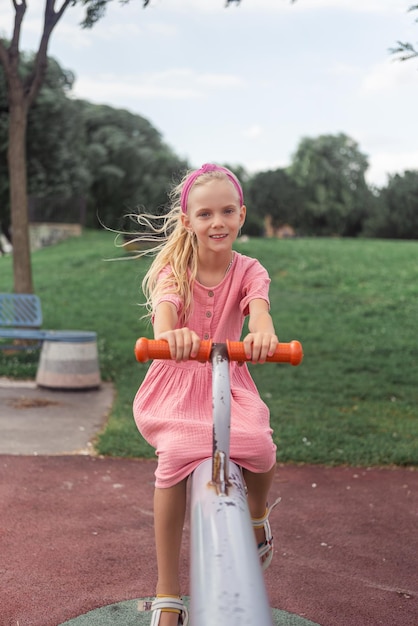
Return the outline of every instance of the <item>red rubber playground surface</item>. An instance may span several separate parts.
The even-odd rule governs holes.
[[[0,443],[0,626],[130,626],[149,623],[150,616],[136,612],[136,599],[152,596],[156,580],[154,555],[152,506],[154,461],[94,457],[86,454],[70,454],[66,443],[66,454],[60,453],[58,439],[54,440],[55,452],[35,455],[17,453],[17,443],[7,430],[14,453],[5,453],[5,441]],[[272,565],[264,575],[276,624],[336,626],[418,626],[418,472],[410,469],[303,466],[278,466],[271,494],[272,500],[280,495],[282,501],[271,516],[276,552]],[[7,411],[7,420],[19,420],[22,403],[12,404],[10,389],[0,391],[1,412]],[[183,556],[183,590],[186,597],[189,592],[188,565],[189,525],[186,519]],[[59,430],[61,396],[54,395],[54,425],[50,423],[51,430]],[[84,410],[93,412],[94,393],[81,397]],[[29,391],[24,418],[31,422]],[[19,435],[26,446],[22,432],[31,433],[20,424]],[[39,412],[42,402],[32,402]],[[0,418],[1,440],[5,433]],[[44,403],[43,420],[49,408]]]

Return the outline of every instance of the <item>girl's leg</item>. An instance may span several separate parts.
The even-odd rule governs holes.
[[[186,506],[186,488],[187,478],[174,486],[169,488],[156,488],[154,495],[154,524],[158,574],[158,579],[156,591],[158,595],[180,596],[179,565],[180,553]],[[178,626],[178,615],[171,613],[163,613],[160,619],[159,626]]]
[[[268,499],[268,494],[274,477],[276,466],[274,465],[267,473],[254,473],[244,469],[243,470],[244,479],[247,487],[247,492],[248,504],[251,517],[255,519],[263,517],[266,511],[266,506]],[[257,544],[264,542],[266,538],[265,533],[263,528],[254,528]]]

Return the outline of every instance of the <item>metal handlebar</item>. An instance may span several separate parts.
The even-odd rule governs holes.
[[[135,353],[136,359],[140,362],[145,362],[150,359],[171,359],[169,347],[167,341],[163,340],[150,340],[143,337],[138,339],[135,345]],[[303,352],[301,342],[294,340],[289,343],[279,343],[274,354],[266,357],[266,362],[276,362],[289,363],[294,366],[299,365],[303,358]],[[226,340],[226,347],[229,361],[239,361],[237,362],[252,361],[246,356],[243,342]],[[214,345],[219,346],[223,344],[214,344],[212,340],[201,340],[200,347],[197,356],[190,359],[202,362],[210,361]]]

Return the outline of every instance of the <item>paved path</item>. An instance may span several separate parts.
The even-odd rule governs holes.
[[[53,391],[38,387],[33,381],[14,381],[0,377],[0,454],[90,454],[93,449],[92,443],[98,431],[103,428],[112,406],[114,393],[113,386],[109,383],[103,383],[99,389],[78,391]]]
[[[4,421],[0,421],[0,439],[3,453],[0,457],[0,626],[130,626],[149,623],[149,618],[136,614],[134,599],[152,596],[155,582],[152,505],[154,461],[104,458],[73,454],[78,450],[89,451],[88,436],[76,447],[64,443],[60,452],[29,454],[31,437],[19,425],[24,453],[18,453],[17,438],[11,440],[10,447],[4,434]],[[271,494],[272,500],[281,495],[282,501],[271,516],[278,551],[265,577],[271,606],[275,608],[275,623],[292,626],[319,624],[323,626],[418,626],[418,472],[407,469],[328,468],[317,466],[286,466],[278,466]],[[16,412],[35,409],[21,407],[33,396],[16,388],[6,391],[0,385],[0,411],[3,418],[7,409],[7,422],[16,419]],[[89,394],[80,398],[84,413],[73,412],[74,432],[94,411],[100,397]],[[186,521],[183,557],[183,591],[188,596],[188,553],[189,527]],[[50,420],[56,443],[64,412],[59,404]],[[109,408],[104,402],[97,423],[102,425]],[[51,402],[57,400],[56,391],[47,395]],[[27,422],[39,419],[26,413]]]

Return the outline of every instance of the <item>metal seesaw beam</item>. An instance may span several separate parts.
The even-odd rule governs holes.
[[[225,345],[214,345],[212,349],[214,442],[213,459],[206,460],[197,467],[192,476],[191,499],[191,572],[190,580],[191,592],[191,626],[272,626],[272,615],[265,587],[249,513],[245,488],[240,468],[229,459],[230,423],[230,390],[229,363]]]

